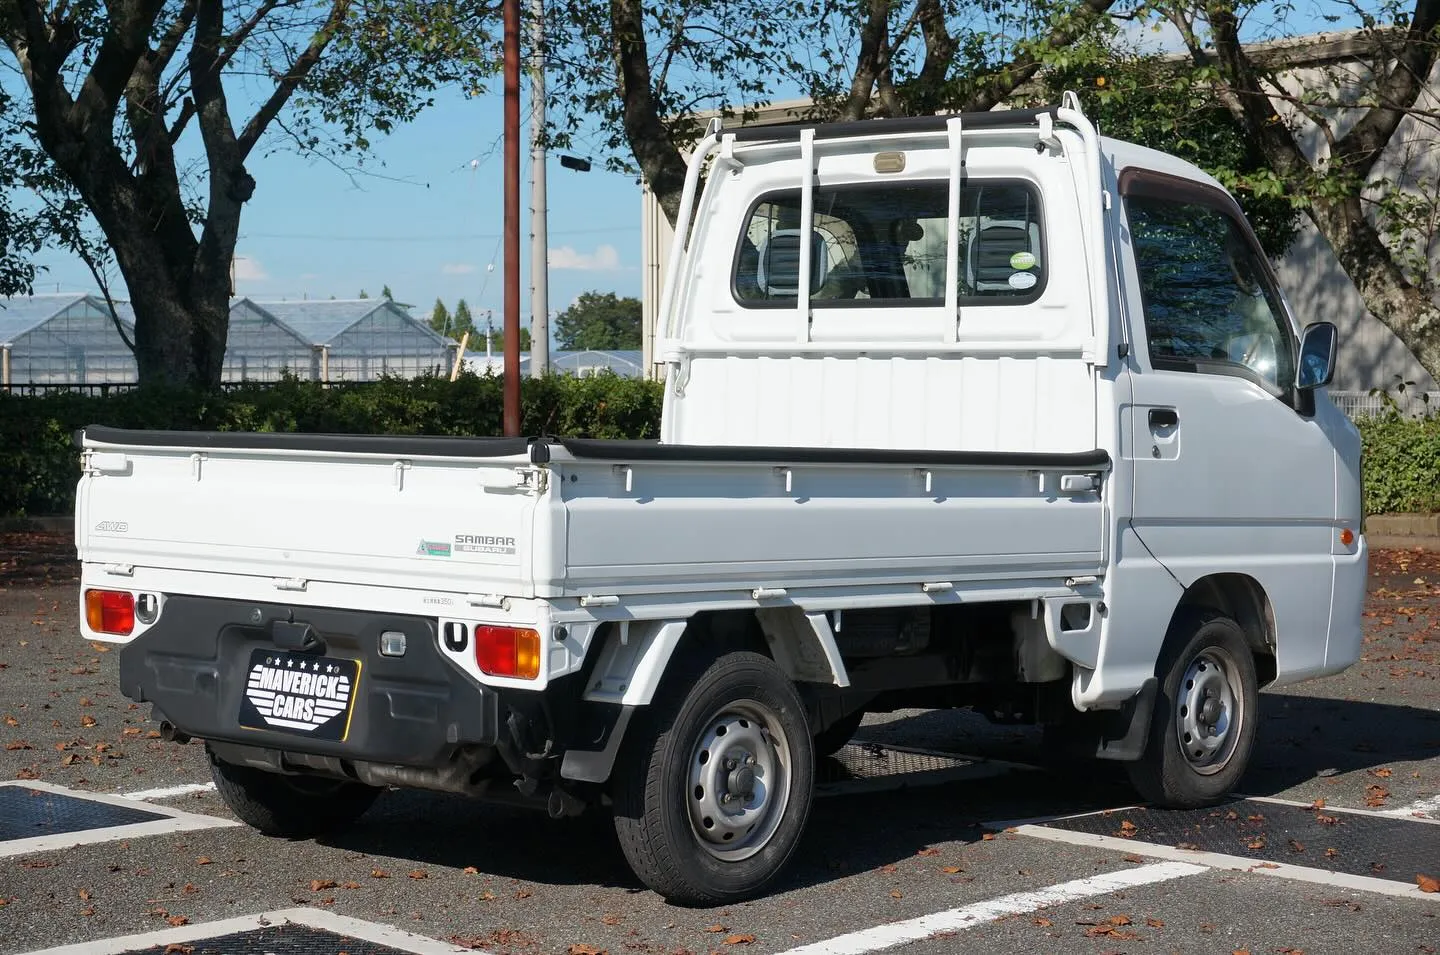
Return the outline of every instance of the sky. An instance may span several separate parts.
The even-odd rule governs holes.
[[[252,156],[247,166],[259,185],[244,210],[236,263],[237,293],[260,300],[354,298],[363,290],[375,298],[387,284],[397,301],[415,306],[414,314],[428,316],[437,297],[452,310],[463,297],[481,326],[489,310],[497,328],[503,323],[503,98],[501,78],[497,76],[487,92],[470,98],[457,90],[439,96],[435,105],[389,135],[375,137],[370,171],[349,175],[330,162],[286,152]],[[549,252],[548,297],[551,315],[569,306],[585,290],[637,297],[641,294],[641,188],[633,177],[605,171],[599,159],[584,173],[561,167],[558,153],[551,153],[547,166]],[[521,322],[528,326],[530,313],[529,156],[524,123],[528,115],[528,85],[522,79],[521,188]],[[85,266],[65,253],[49,252],[38,259],[48,270],[37,279],[36,291],[97,291]],[[1338,9],[1336,0],[1302,0],[1295,15],[1308,31],[1331,28],[1314,17],[1317,9]],[[1173,29],[1155,34],[1136,26],[1132,34],[1154,48],[1179,49]],[[585,156],[583,143],[569,152]]]

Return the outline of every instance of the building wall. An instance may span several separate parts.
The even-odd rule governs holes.
[[[10,382],[15,385],[32,384],[82,384],[133,383],[139,377],[133,354],[120,337],[108,312],[96,300],[86,297],[77,301],[43,324],[16,338],[10,350]],[[133,338],[133,328],[126,332]]]

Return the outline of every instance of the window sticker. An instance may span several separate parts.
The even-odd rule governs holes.
[[[1028,270],[1034,268],[1037,262],[1035,255],[1031,252],[1027,251],[1017,251],[1010,258],[1010,265],[1013,269],[1020,270]],[[1035,283],[1032,281],[1027,284],[1015,287],[1026,288],[1032,287]]]
[[[1029,289],[1035,286],[1037,282],[1036,276],[1032,273],[1023,271],[1014,273],[1008,277],[1008,284],[1013,288],[1019,290]]]

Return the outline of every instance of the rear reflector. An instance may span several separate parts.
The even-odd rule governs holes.
[[[488,675],[533,679],[538,676],[540,667],[540,636],[535,630],[490,626],[477,626],[474,631],[476,661],[482,672]]]
[[[128,635],[133,632],[135,621],[135,605],[133,596],[130,592],[89,589],[85,593],[85,605],[86,619],[89,626],[95,632],[118,635]]]

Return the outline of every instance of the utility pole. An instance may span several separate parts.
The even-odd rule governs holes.
[[[547,196],[546,191],[546,152],[542,144],[545,121],[545,101],[543,0],[529,0],[531,23],[531,115],[530,119],[532,196],[530,213],[531,233],[531,255],[530,259],[532,334],[530,356],[530,373],[532,377],[541,377],[549,371]]]
[[[504,80],[504,336],[503,388],[504,396],[503,419],[504,436],[520,437],[519,314],[520,275],[519,270],[519,66],[519,0],[503,0]]]

